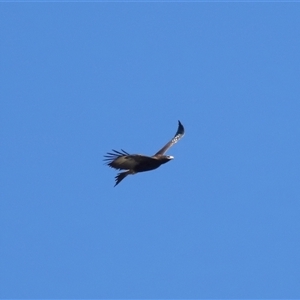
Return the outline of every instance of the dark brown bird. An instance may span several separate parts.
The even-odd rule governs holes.
[[[115,177],[115,186],[119,184],[127,175],[131,174],[135,174],[141,172],[150,171],[155,169],[168,162],[174,158],[173,156],[164,155],[165,152],[182,138],[184,134],[184,128],[180,121],[178,121],[179,125],[176,133],[174,137],[161,149],[157,153],[152,156],[148,156],[137,154],[130,154],[123,150],[119,151],[113,150],[112,149],[113,153],[108,153],[104,157],[107,165],[118,170],[128,170],[120,173]]]

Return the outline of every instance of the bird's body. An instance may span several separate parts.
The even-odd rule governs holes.
[[[126,170],[128,171],[119,173],[116,177],[116,182],[115,186],[121,182],[127,175],[141,172],[150,171],[155,169],[173,159],[174,157],[163,154],[182,137],[183,137],[184,133],[184,128],[179,120],[178,129],[173,139],[169,142],[153,156],[148,156],[137,154],[130,154],[123,150],[119,151],[113,150],[112,149],[113,153],[107,153],[104,160],[107,161],[107,165],[113,168],[120,170]]]

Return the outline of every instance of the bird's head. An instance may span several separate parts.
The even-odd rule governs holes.
[[[164,155],[160,157],[160,159],[162,163],[163,164],[168,162],[173,159],[175,158],[173,156],[165,155]]]

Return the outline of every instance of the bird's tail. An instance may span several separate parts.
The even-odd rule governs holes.
[[[115,178],[115,182],[116,180],[115,186],[119,184],[127,175],[132,174],[133,173],[129,170],[129,171],[118,173],[116,177]]]

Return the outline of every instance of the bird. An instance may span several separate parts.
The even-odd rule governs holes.
[[[142,172],[153,170],[175,158],[169,155],[164,155],[168,149],[176,143],[183,137],[185,132],[183,126],[179,120],[178,122],[178,128],[173,138],[164,146],[156,153],[152,156],[148,156],[139,154],[130,154],[121,148],[121,151],[113,150],[107,153],[104,157],[105,164],[112,168],[119,170],[125,170],[127,171],[118,173],[115,177],[115,183],[114,187],[118,185],[126,176],[131,175]]]

